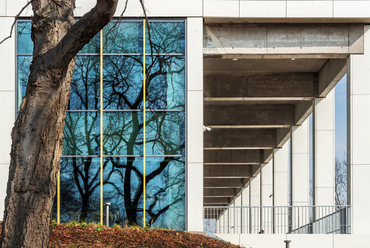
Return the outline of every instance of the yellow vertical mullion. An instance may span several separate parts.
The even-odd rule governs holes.
[[[60,224],[60,168],[57,174],[57,224]]]
[[[103,30],[101,30],[100,33],[100,223],[103,224]]]
[[[143,21],[143,225],[145,228],[146,224],[146,147],[146,97],[146,68],[145,61],[146,57],[145,50],[145,34],[146,30],[145,25],[145,18]]]

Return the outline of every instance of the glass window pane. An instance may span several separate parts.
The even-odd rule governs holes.
[[[185,105],[185,60],[184,56],[155,56],[154,59],[147,58],[147,71],[150,73],[148,85],[148,97],[149,101],[147,104],[147,108],[156,109],[184,109]]]
[[[72,110],[92,110],[99,109],[100,103],[100,58],[97,56],[76,56],[76,63],[71,84],[70,94],[69,109]]]
[[[142,56],[105,56],[104,59],[104,109],[139,109],[142,104],[142,82],[143,78],[142,61]]]
[[[147,155],[185,155],[185,112],[160,112],[162,113],[154,112],[147,112],[146,127],[146,151]]]
[[[146,198],[147,220],[150,225],[157,227],[168,228],[178,230],[184,230],[185,224],[185,158],[171,158],[147,157],[146,164],[147,171],[146,178],[147,185],[146,188]],[[164,209],[165,211],[161,213]]]
[[[185,226],[185,171],[184,158],[147,157],[146,164],[146,217],[148,225],[156,227],[169,228],[177,230],[184,230]],[[104,201],[112,203],[110,209],[112,213],[110,217],[110,223],[129,224],[135,224],[142,225],[143,190],[142,186],[143,180],[143,158],[105,158],[104,163]]]
[[[18,47],[17,52],[23,54],[32,54],[33,52],[33,43],[31,37],[31,22],[18,22],[17,25],[17,36],[18,40],[17,49]]]
[[[18,58],[18,110],[22,102],[24,95],[25,97],[26,87],[28,82],[28,78],[30,73],[30,67],[32,60],[32,56],[20,56],[16,57]]]
[[[142,53],[142,49],[143,45],[142,41],[143,37],[143,33],[142,22],[123,22],[119,23],[115,22],[111,22],[103,28],[103,53]]]
[[[143,204],[143,187],[142,183],[143,179],[143,164],[141,158],[129,158],[125,157],[113,158],[104,158],[104,202],[111,202],[110,211],[111,213],[110,218],[110,222],[113,226],[116,223],[122,225],[132,225],[136,224],[142,227],[143,211],[142,212]]]
[[[65,121],[65,125],[63,133],[63,156],[72,155],[100,155],[100,118],[98,112],[67,112]]]
[[[150,35],[153,49],[153,53],[185,53],[185,22],[149,22],[150,30]],[[146,53],[150,54],[151,52],[148,29],[147,27],[146,36]]]
[[[60,214],[61,222],[69,222],[73,220],[77,221],[93,222],[97,223],[100,222],[100,158],[65,158],[61,157],[60,178],[60,183],[61,199]]]
[[[134,112],[104,112],[103,116],[104,138],[103,136],[104,146],[104,155],[139,155],[143,153],[143,129],[142,131],[143,124],[143,120],[142,113]]]

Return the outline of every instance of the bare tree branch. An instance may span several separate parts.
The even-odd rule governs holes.
[[[33,0],[29,0],[26,4],[15,17],[15,19],[11,27],[9,36],[3,39],[0,43],[0,45],[5,41],[10,38],[12,37],[12,33],[16,23],[20,16],[23,11],[30,5]]]

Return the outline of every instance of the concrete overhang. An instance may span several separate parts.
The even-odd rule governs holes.
[[[254,25],[246,24],[235,25],[222,23],[208,25],[206,19],[204,53],[204,124],[213,130],[204,132],[204,189],[236,188],[238,193],[230,197],[232,190],[225,195],[215,191],[205,191],[205,205],[229,205],[245,186],[250,178],[258,175],[261,163],[267,163],[273,158],[273,149],[281,147],[290,138],[290,127],[303,124],[312,111],[312,105],[315,98],[325,97],[345,74],[347,70],[347,59],[350,54],[363,54],[363,24],[320,24],[314,25],[302,24],[258,24]]]

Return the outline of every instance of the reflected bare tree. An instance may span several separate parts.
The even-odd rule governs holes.
[[[167,156],[184,154],[185,142],[185,123],[184,112],[180,111],[167,112],[167,110],[184,109],[184,57],[165,54],[165,49],[159,50],[166,42],[174,46],[174,31],[170,29],[162,31],[161,44],[156,45],[157,55],[148,56],[146,64],[147,78],[147,99],[149,107],[146,117],[146,148],[149,154],[164,156],[151,158],[147,160],[146,186],[148,225],[184,229],[184,191],[185,171],[183,158]],[[142,224],[143,206],[143,182],[142,159],[140,155],[143,151],[143,95],[142,74],[143,60],[142,56],[115,56],[105,55],[104,60],[104,92],[103,107],[106,111],[103,116],[104,128],[103,139],[104,165],[104,200],[112,202],[111,211],[119,212],[119,221],[127,220],[129,225]],[[63,156],[88,155],[95,156],[100,154],[100,118],[98,112],[84,112],[84,110],[99,109],[99,61],[97,57],[80,55],[76,59],[76,65],[71,88],[71,98],[64,131],[64,145]],[[61,184],[63,215],[79,212],[79,220],[84,221],[94,220],[95,213],[99,208],[100,165],[96,158],[63,158],[61,165]],[[114,29],[109,35],[115,35],[115,48],[119,47]],[[154,37],[160,29],[153,32]],[[168,48],[173,52],[175,48]],[[175,33],[175,38],[180,35]],[[128,46],[125,42],[122,46]]]

